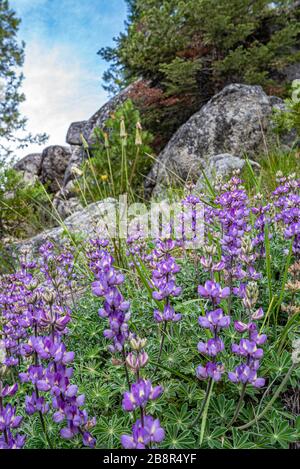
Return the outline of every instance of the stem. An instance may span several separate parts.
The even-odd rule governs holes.
[[[137,147],[136,155],[131,171],[131,175],[129,181],[129,185],[131,186],[132,181],[135,174],[135,172],[137,164],[139,158],[140,150],[139,152],[139,147]]]
[[[296,367],[298,365],[294,364],[293,364],[288,371],[285,377],[269,402],[263,411],[256,417],[252,420],[246,424],[236,428],[239,430],[243,430],[248,428],[259,421],[266,413],[267,411],[273,404],[288,381],[292,373]]]
[[[122,354],[124,363],[124,367],[126,379],[128,387],[129,390],[130,388],[130,382],[128,370],[126,362],[126,356],[124,347],[123,345]]]
[[[140,408],[141,422],[143,428],[144,426],[144,411],[142,405]]]
[[[200,419],[204,411],[208,398],[209,397],[213,382],[212,378],[209,378],[207,385],[205,396],[201,406],[200,410],[198,414],[194,420],[190,425],[189,427],[191,428],[195,426]]]
[[[244,383],[242,387],[242,388],[239,400],[233,417],[229,423],[227,428],[230,428],[236,420],[239,414],[244,398],[246,390],[247,384],[248,383]]]
[[[50,439],[48,434],[45,422],[44,417],[41,411],[39,411],[39,415],[43,431],[50,449],[53,449],[53,447]],[[37,395],[38,397],[38,394]]]
[[[156,366],[154,373],[155,374],[156,374],[161,357],[163,349],[163,347],[165,339],[167,327],[167,321],[165,321],[164,324],[162,332],[162,336],[160,346],[158,358]]]
[[[107,158],[109,169],[111,181],[113,191],[113,195],[114,197],[116,196],[115,189],[114,180],[112,171],[110,155],[109,149],[107,148],[106,150],[107,154]]]
[[[3,411],[3,403],[2,392],[3,384],[2,386],[2,381],[0,381],[0,411]],[[5,425],[3,432],[6,444],[7,442],[8,444],[8,440],[7,429]]]
[[[206,403],[204,409],[201,425],[200,434],[200,448],[202,445],[206,424],[208,412],[211,396],[214,383],[213,379],[212,381],[212,384],[209,391]]]

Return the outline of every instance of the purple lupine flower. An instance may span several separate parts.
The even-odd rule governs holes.
[[[181,202],[180,224],[180,229],[181,233],[177,233],[177,235],[180,235],[182,244],[185,248],[193,248],[197,247],[197,243],[202,241],[203,234],[202,230],[203,226],[203,204],[198,197],[192,194],[188,194]]]
[[[126,362],[130,368],[136,372],[137,371],[146,366],[147,363],[149,358],[147,353],[144,351],[139,351],[139,353],[135,354],[132,352],[129,353],[126,358]]]
[[[132,428],[132,435],[121,435],[121,441],[123,448],[128,449],[143,449],[147,448],[150,444],[155,443],[160,443],[165,438],[165,434],[164,430],[160,425],[159,419],[155,419],[150,416],[144,416],[143,423],[140,418],[136,421]]]
[[[257,343],[253,340],[245,339],[241,339],[239,344],[233,344],[232,347],[232,352],[238,355],[246,357],[248,356],[254,359],[261,359],[263,355],[263,350],[259,348],[257,348]]]
[[[246,358],[246,363],[243,363],[237,366],[233,372],[229,372],[228,375],[229,380],[234,383],[241,383],[244,385],[251,384],[256,387],[263,387],[266,379],[257,377],[257,371],[260,365],[260,361],[263,356],[263,350],[257,346],[266,343],[267,337],[265,334],[261,334],[257,331],[257,327],[254,322],[244,323],[240,321],[235,321],[234,326],[236,331],[242,334],[246,332],[248,333],[248,339],[242,338],[238,344],[232,344],[232,352],[238,355]],[[264,313],[261,307],[251,315],[251,320],[258,320],[262,318]]]
[[[174,309],[170,304],[166,304],[164,307],[163,311],[158,310],[154,310],[154,318],[156,322],[167,322],[171,321],[173,322],[177,322],[181,320],[181,315],[180,313],[176,313]]]
[[[213,332],[218,331],[223,328],[228,328],[230,324],[230,317],[224,315],[223,310],[220,308],[215,310],[207,312],[205,316],[200,316],[198,319],[199,325],[204,328],[209,329]]]
[[[224,343],[218,335],[223,328],[228,328],[230,324],[230,317],[225,315],[220,307],[207,312],[205,316],[200,316],[198,319],[199,326],[212,331],[215,337],[210,339],[206,342],[198,342],[198,351],[203,354],[212,357],[212,361],[208,362],[205,366],[200,365],[196,370],[196,375],[199,379],[203,380],[208,378],[215,381],[219,381],[221,378],[224,371],[224,366],[220,363],[216,363],[216,356],[224,350]],[[198,287],[198,292],[201,297],[209,299],[213,307],[220,303],[222,299],[227,298],[230,294],[230,290],[228,287],[222,288],[221,285],[213,280],[207,280],[204,286],[200,285]],[[210,266],[214,266],[212,262]]]
[[[102,250],[96,263],[92,263],[91,267],[97,279],[97,280],[92,283],[92,290],[93,294],[104,298],[104,302],[103,306],[99,311],[99,316],[103,318],[108,318],[110,327],[104,331],[104,336],[114,342],[108,347],[109,351],[113,353],[122,351],[125,343],[129,336],[128,322],[130,318],[130,314],[128,311],[130,306],[129,302],[125,301],[118,287],[124,282],[124,276],[117,271],[113,266],[114,260],[110,254],[103,250]]]
[[[199,365],[196,370],[196,375],[198,379],[203,380],[207,380],[205,379],[210,378],[217,382],[218,381],[220,381],[225,370],[223,364],[219,363],[208,362],[205,366]]]
[[[258,379],[256,370],[254,366],[250,366],[246,364],[242,364],[236,367],[234,372],[230,372],[229,371],[228,376],[231,382],[236,383],[251,384],[255,387],[260,388],[258,387],[263,387],[265,383],[265,379],[263,378],[259,378]]]
[[[123,397],[122,406],[124,410],[129,412],[134,410],[138,407],[145,407],[148,401],[157,399],[162,394],[163,390],[161,386],[157,386],[153,388],[151,382],[147,380],[140,379],[140,380],[133,384],[132,385],[130,391],[124,392]]]
[[[300,183],[300,179],[287,178],[282,180],[282,185],[277,188],[273,193],[275,197],[274,206],[277,208],[278,212],[275,217],[275,221],[282,224],[284,228],[284,235],[287,240],[293,238],[293,253],[298,256],[300,252],[300,197],[299,193]]]
[[[37,412],[37,411],[43,413],[41,414],[45,414],[49,412],[50,408],[49,404],[46,401],[44,397],[37,397],[37,395],[34,391],[31,396],[26,395],[25,400],[25,408],[26,412],[28,415],[32,415]]]
[[[219,304],[221,300],[226,298],[230,295],[230,291],[229,287],[221,288],[220,284],[217,283],[211,280],[207,280],[204,286],[200,285],[198,287],[198,293],[201,297],[209,299],[214,304]]]
[[[265,215],[271,210],[271,204],[263,205],[259,204],[259,207],[252,207],[251,211],[256,217],[254,225],[255,229],[257,230],[257,234],[254,238],[252,242],[253,246],[259,249],[259,256],[262,257],[265,252],[264,242],[265,244],[265,226],[270,224],[271,220],[270,216]],[[269,234],[269,239],[272,239],[272,234]]]
[[[20,426],[22,421],[22,417],[16,415],[16,409],[10,404],[3,406],[1,397],[0,402],[0,449],[20,449],[24,446],[25,442],[25,437],[19,434],[15,434],[11,431],[18,429]]]
[[[214,338],[207,340],[209,341],[205,343],[203,342],[199,342],[198,345],[198,351],[203,354],[213,357],[216,357],[220,352],[224,350],[224,344],[223,342],[220,338],[216,337],[218,338]]]
[[[175,258],[171,256],[171,252],[176,246],[176,242],[170,239],[163,241],[159,239],[156,243],[156,248],[153,252],[152,263],[153,268],[152,275],[152,285],[155,289],[152,294],[153,298],[158,301],[164,301],[164,311],[154,310],[154,319],[158,322],[167,322],[171,321],[176,322],[181,319],[181,315],[175,312],[170,303],[171,298],[179,296],[181,293],[181,288],[176,285],[175,278],[176,274],[180,271],[180,268],[176,262]]]

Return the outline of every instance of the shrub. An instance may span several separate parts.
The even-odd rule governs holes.
[[[150,155],[152,151],[150,145],[152,141],[152,135],[141,128],[140,117],[138,110],[134,106],[131,100],[127,100],[124,104],[120,106],[106,122],[104,131],[100,129],[95,129],[95,136],[98,142],[93,146],[91,158],[89,157],[83,165],[83,177],[78,179],[79,191],[84,202],[88,203],[111,196],[115,196],[127,192],[133,199],[137,196],[142,197],[143,193],[143,179],[150,169],[152,161]]]
[[[32,184],[28,184],[23,180],[22,175],[12,168],[3,168],[0,172],[0,239],[6,237],[14,237],[19,238],[31,236],[35,234],[47,225],[50,226],[51,222],[51,205],[44,189],[39,182]]]
[[[99,55],[111,64],[104,77],[107,89],[114,92],[139,78],[150,81],[151,86],[162,90],[165,96],[176,98],[172,108],[176,119],[176,128],[186,120],[186,105],[189,107],[189,117],[206,101],[226,84],[234,82],[261,85],[277,94],[284,92],[285,84],[284,68],[289,64],[299,59],[299,53],[295,47],[299,38],[299,8],[288,0],[271,3],[267,0],[252,1],[248,0],[191,0],[183,2],[179,0],[166,1],[154,0],[128,0],[129,16],[125,32],[116,37],[116,46],[99,50]],[[152,125],[148,128],[153,132],[157,121],[166,124],[167,117],[171,114],[168,101],[164,106],[158,105],[150,121]],[[163,142],[167,140],[175,129],[171,122],[171,128],[164,129]]]

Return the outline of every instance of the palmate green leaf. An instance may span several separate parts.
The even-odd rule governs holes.
[[[225,438],[226,432],[226,427],[220,426],[217,427],[212,430],[208,429],[205,435],[204,439],[204,443],[207,443],[210,448],[223,448],[226,437]]]
[[[233,428],[232,431],[232,439],[226,439],[224,442],[224,449],[253,449],[258,448],[256,444],[249,440],[251,434],[247,432],[242,432],[237,430]]]
[[[279,377],[286,374],[291,365],[291,354],[287,351],[283,351],[282,354],[278,354],[276,350],[271,350],[265,357],[262,370],[263,374],[268,373],[272,378]]]
[[[235,404],[234,400],[226,398],[222,393],[211,401],[211,405],[212,409],[221,420],[224,421],[229,420],[232,416],[234,412],[235,408]]]
[[[201,403],[204,398],[205,394],[205,390],[200,388],[200,383],[198,384],[186,384],[180,383],[177,388],[177,392],[179,399],[190,404],[193,403]]]
[[[264,426],[264,436],[269,440],[271,445],[273,446],[278,444],[281,448],[287,449],[290,443],[297,441],[297,431],[291,427],[288,421],[284,421],[278,418],[278,415],[274,412],[271,418],[271,423]]]
[[[123,433],[130,433],[130,423],[128,426],[128,422],[125,422],[125,419],[115,414],[111,418],[107,417],[100,417],[92,434],[97,438],[97,446],[101,448],[109,449],[118,448],[120,447],[120,438]]]
[[[191,423],[192,419],[191,414],[188,410],[188,406],[189,405],[185,404],[180,407],[179,409],[177,405],[172,405],[168,407],[168,410],[165,416],[168,422],[169,423],[178,426],[178,428],[183,429],[187,428],[190,423]]]
[[[108,412],[112,408],[117,405],[117,395],[112,393],[111,388],[105,383],[97,381],[90,386],[85,387],[85,393],[86,397],[92,408],[92,409],[96,409],[101,411]]]
[[[185,430],[181,431],[176,425],[171,425],[167,424],[163,427],[165,428],[166,436],[165,440],[161,443],[161,448],[176,449],[191,449],[196,448],[196,442],[190,430]]]

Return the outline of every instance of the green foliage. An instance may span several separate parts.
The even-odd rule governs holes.
[[[233,425],[229,424],[235,414],[240,394],[240,387],[227,379],[226,373],[240,363],[240,358],[232,354],[231,345],[242,337],[234,328],[234,320],[248,321],[242,300],[237,294],[232,297],[231,312],[232,320],[230,326],[222,331],[225,346],[221,359],[225,370],[224,377],[211,388],[211,399],[205,401],[207,383],[196,379],[195,368],[205,360],[197,350],[197,342],[207,340],[207,331],[197,326],[199,314],[204,314],[209,304],[197,294],[197,285],[208,279],[209,275],[198,262],[203,253],[201,249],[191,252],[177,248],[173,253],[181,269],[175,277],[182,289],[182,295],[173,299],[173,308],[183,314],[180,323],[170,325],[158,367],[157,361],[161,338],[161,326],[153,322],[153,310],[158,306],[149,289],[150,268],[136,256],[134,268],[125,267],[125,282],[119,286],[125,299],[130,301],[130,330],[147,339],[146,350],[149,356],[147,367],[141,370],[141,376],[149,378],[155,384],[161,384],[164,389],[163,396],[147,405],[147,414],[159,417],[166,436],[160,447],[171,449],[194,449],[198,448],[229,449],[286,449],[294,445],[300,438],[300,422],[297,416],[300,370],[299,364],[292,360],[293,341],[299,336],[299,313],[288,316],[286,311],[277,309],[281,302],[298,304],[289,290],[284,287],[293,274],[288,269],[297,259],[290,250],[291,241],[283,238],[280,226],[271,224],[266,233],[266,256],[256,260],[256,266],[263,277],[258,281],[259,297],[257,307],[262,307],[265,313],[264,319],[257,326],[268,338],[258,374],[266,378],[266,384],[261,390],[247,385],[244,399]],[[90,416],[95,416],[97,420],[96,426],[91,430],[99,448],[120,448],[120,435],[130,433],[133,423],[138,416],[126,413],[122,409],[122,393],[128,388],[124,371],[124,362],[107,350],[107,341],[102,332],[107,329],[108,319],[99,318],[98,312],[104,301],[90,292],[91,272],[83,271],[88,260],[85,256],[87,246],[82,238],[76,257],[75,271],[83,274],[79,280],[80,288],[72,302],[72,319],[68,325],[68,334],[63,338],[67,349],[75,352],[73,381],[86,397],[85,406]],[[28,383],[21,383],[19,393],[11,399],[17,401],[18,414],[23,413],[22,431],[27,435],[26,448],[48,448],[38,417],[27,415],[24,410],[24,400],[29,387]],[[54,448],[83,448],[79,436],[69,441],[59,438],[60,425],[54,424],[50,415],[45,415],[47,430]],[[252,175],[251,195],[260,191],[260,176]],[[7,178],[11,189],[17,185],[17,175],[13,172]],[[286,393],[295,395],[295,407],[286,404]],[[215,197],[213,193],[217,188],[212,187],[203,196],[207,202]],[[201,420],[192,425],[204,402],[206,406]],[[148,254],[154,246],[153,242],[145,243],[144,255]],[[20,364],[21,370],[27,369],[30,359],[25,358]],[[219,307],[226,311],[228,305],[227,300],[221,300]],[[211,229],[217,231],[217,222],[211,219]],[[224,280],[222,271],[216,273],[222,285]],[[131,383],[136,379],[133,371],[129,370]],[[253,229],[248,236],[255,234]]]
[[[299,11],[290,0],[284,0],[280,2],[240,0],[136,0],[128,2],[129,15],[125,32],[120,34],[115,40],[115,47],[102,48],[98,54],[111,65],[104,75],[105,88],[114,93],[139,78],[147,79],[148,87],[144,96],[149,96],[150,104],[146,105],[137,97],[136,103],[144,113],[143,119],[147,124],[147,128],[157,136],[161,148],[179,126],[189,118],[205,102],[228,83],[236,82],[261,85],[273,94],[284,94],[286,86],[283,70],[288,64],[299,60],[300,54],[294,46],[298,43],[300,30]],[[152,103],[153,89],[159,94],[157,102]]]
[[[117,38],[115,48],[103,49],[98,53],[107,60],[113,61],[112,78],[119,71],[118,78],[123,84],[139,76],[164,81],[164,77],[168,75],[168,66],[172,65],[173,77],[178,70],[178,81],[180,76],[188,88],[191,79],[195,71],[193,67],[186,67],[186,78],[182,74],[182,60],[177,58],[184,58],[193,63],[194,59],[202,61],[205,65],[205,69],[210,68],[216,79],[229,80],[235,76],[242,81],[265,85],[271,81],[271,72],[282,69],[287,63],[297,60],[297,54],[292,54],[291,47],[295,44],[299,30],[296,10],[289,8],[290,2],[286,1],[270,5],[270,1],[262,0],[251,2],[247,0],[191,0],[184,2],[177,0],[168,1],[148,0],[137,0],[129,5],[130,16],[126,32]]]
[[[277,111],[275,112],[274,119],[276,126],[276,130],[280,135],[288,131],[295,130],[297,134],[298,138],[300,138],[300,80],[295,80],[292,84],[292,93],[291,98],[286,99],[285,102],[286,107],[285,110]]]
[[[131,100],[127,100],[124,104],[120,106],[110,118],[105,122],[105,131],[98,129],[94,130],[97,141],[92,150],[92,154],[93,158],[88,158],[83,165],[83,175],[78,181],[80,195],[85,203],[90,203],[111,196],[115,196],[127,192],[133,199],[137,196],[142,196],[143,192],[143,180],[150,168],[152,161],[148,154],[152,153],[150,146],[153,137],[146,131],[141,129],[139,112],[134,106]]]
[[[266,194],[276,189],[278,185],[278,179],[283,176],[288,176],[292,174],[299,174],[300,168],[300,159],[298,150],[287,151],[277,148],[271,148],[267,153],[261,154],[258,160],[261,167],[258,174],[254,175],[257,186],[256,188],[253,184],[253,175],[248,165],[245,165],[242,174],[243,179],[248,190],[253,193],[257,189]]]
[[[21,238],[30,236],[35,234],[43,228],[45,224],[49,224],[51,219],[50,212],[50,204],[40,183],[30,184],[26,184],[23,179],[21,174],[11,168],[0,170],[0,238],[11,237]]]
[[[176,57],[173,61],[167,64],[162,64],[160,70],[163,74],[165,78],[164,79],[163,84],[166,88],[166,94],[169,95],[179,94],[188,90],[190,94],[198,90],[197,81],[197,74],[202,69],[202,65],[200,60],[190,61],[182,59],[183,58]]]
[[[15,16],[15,12],[11,9],[8,0],[4,0],[0,2],[0,161],[10,152],[9,143],[14,143],[15,146],[24,147],[28,143],[44,143],[47,138],[46,134],[34,136],[30,134],[24,135],[26,119],[20,115],[19,106],[25,99],[24,95],[20,90],[23,78],[23,75],[18,72],[24,61],[24,43],[18,44],[16,37],[19,28],[20,20]]]
[[[169,449],[200,448],[231,449],[287,448],[299,439],[299,431],[295,415],[291,414],[285,407],[280,394],[272,406],[266,408],[291,367],[291,337],[285,348],[280,353],[275,341],[282,328],[279,324],[276,331],[272,323],[264,327],[264,331],[268,336],[268,346],[264,347],[265,353],[261,368],[261,374],[267,377],[267,388],[265,392],[248,387],[244,405],[236,423],[235,428],[248,423],[267,408],[266,416],[245,430],[234,428],[228,429],[228,423],[234,414],[239,395],[239,387],[224,379],[213,387],[202,444],[200,441],[200,423],[190,427],[203,402],[206,384],[195,379],[194,373],[195,367],[202,361],[196,348],[198,341],[207,339],[204,329],[195,327],[199,313],[199,302],[190,302],[198,297],[197,292],[184,289],[182,298],[178,298],[175,308],[183,313],[183,318],[178,327],[178,335],[173,329],[172,343],[166,346],[162,356],[162,365],[154,375],[156,364],[156,355],[160,341],[160,336],[153,324],[152,312],[155,306],[144,286],[137,288],[128,274],[123,290],[124,296],[130,300],[132,316],[130,327],[134,326],[140,336],[148,338],[147,351],[151,359],[145,373],[153,382],[162,384],[164,388],[163,397],[148,404],[148,412],[159,417],[167,435],[160,447]],[[102,336],[107,324],[99,322],[98,310],[102,301],[86,292],[77,304],[70,327],[70,333],[66,341],[67,349],[75,351],[74,372],[74,381],[79,385],[80,391],[86,395],[86,407],[89,414],[97,416],[97,424],[93,431],[93,435],[97,440],[97,448],[120,448],[120,435],[130,432],[133,421],[130,415],[124,413],[121,406],[122,394],[127,388],[122,364],[114,364],[107,350],[107,340]],[[28,435],[26,448],[44,448],[48,445],[44,440],[38,419],[33,421],[32,416],[23,415],[25,420],[22,426]],[[55,448],[80,447],[80,439],[69,442],[59,439],[59,429],[47,415],[47,426]],[[221,358],[227,371],[235,365],[229,346],[234,337],[239,340],[232,324],[225,334],[226,351]],[[180,284],[191,284],[190,274],[193,269],[191,259],[187,257],[179,260],[181,265]],[[284,267],[285,258],[282,254],[284,246],[276,240],[271,240],[272,254],[277,247],[281,255],[278,260],[282,271]],[[283,391],[297,385],[300,375],[299,366],[289,380]],[[239,315],[240,299],[235,299],[233,306],[233,315]],[[262,303],[263,308],[267,310],[267,294]],[[273,279],[275,288],[279,288],[280,282]],[[184,375],[185,379],[176,375],[177,370]],[[262,283],[261,291],[265,290]],[[263,270],[264,278],[267,273]]]

